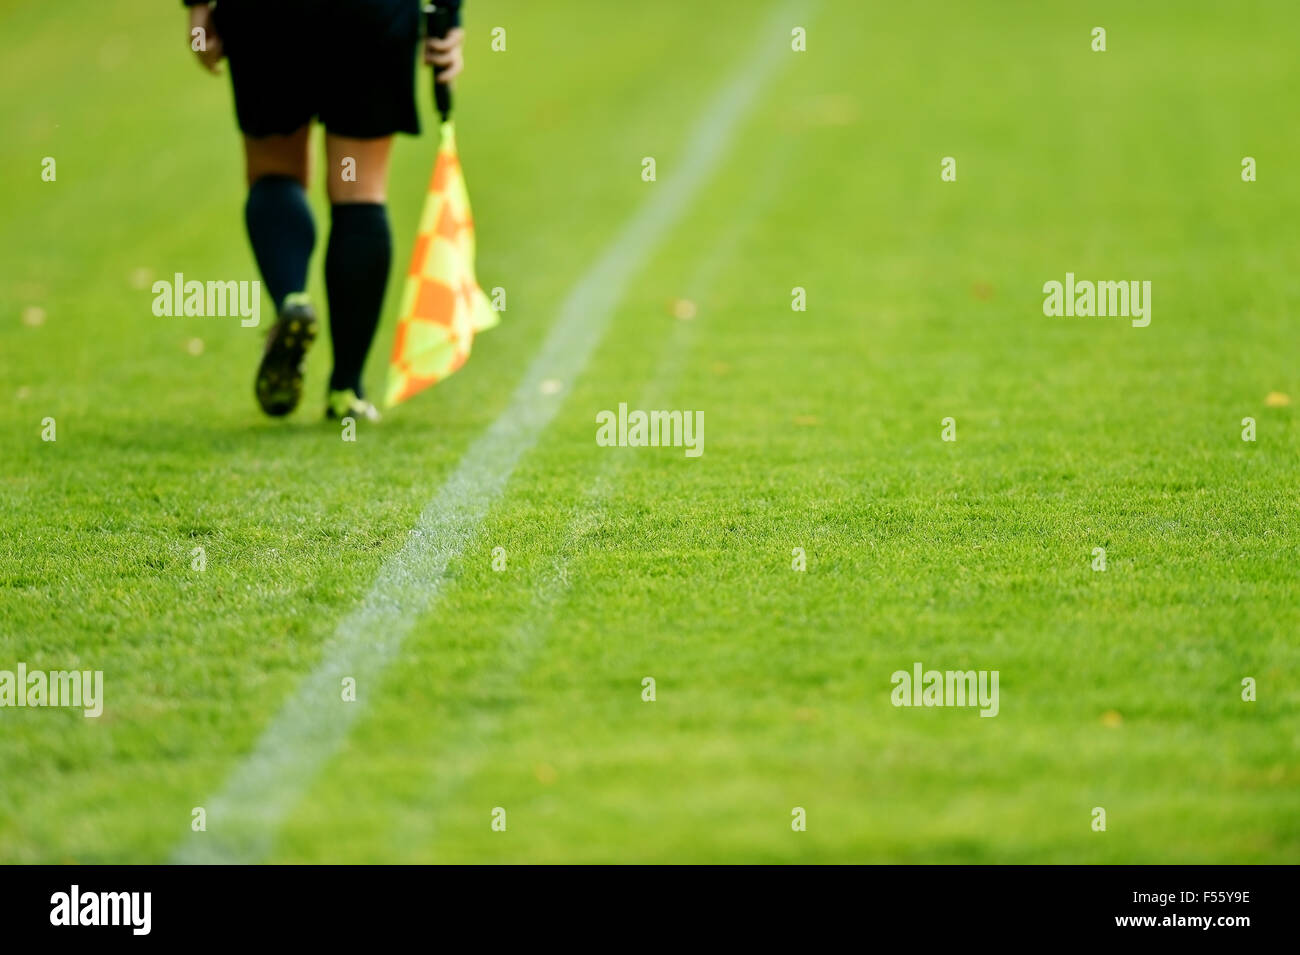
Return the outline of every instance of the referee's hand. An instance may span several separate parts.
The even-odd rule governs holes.
[[[190,7],[190,45],[201,65],[210,72],[216,74],[220,73],[220,62],[224,55],[221,39],[214,27],[211,6],[205,2]]]
[[[463,69],[463,49],[464,29],[455,26],[444,38],[431,37],[426,38],[424,49],[424,63],[440,68],[435,77],[439,83],[447,83],[458,75]]]

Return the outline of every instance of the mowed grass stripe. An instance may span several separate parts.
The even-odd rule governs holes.
[[[276,829],[321,767],[346,736],[361,707],[339,705],[339,689],[345,676],[364,684],[379,678],[412,625],[436,600],[449,563],[473,541],[493,501],[500,496],[518,461],[534,444],[560,407],[560,395],[543,396],[541,386],[548,378],[570,383],[582,373],[629,279],[689,207],[690,202],[718,165],[737,125],[753,103],[763,83],[788,51],[784,29],[800,2],[778,8],[764,24],[755,49],[707,105],[694,126],[679,166],[652,190],[646,202],[569,294],[542,348],[525,373],[507,408],[471,448],[425,509],[405,546],[384,564],[375,583],[358,608],[342,620],[321,659],[265,731],[252,753],[240,764],[221,793],[208,802],[209,831],[192,837],[177,850],[176,861],[192,863],[253,861],[267,856]]]
[[[583,563],[589,534],[607,520],[607,506],[632,458],[615,450],[606,452],[597,477],[573,512],[562,543],[553,556],[550,568],[536,588],[533,607],[528,617],[518,623],[498,655],[500,667],[489,675],[498,693],[516,686],[537,658],[567,601],[574,582],[573,565]],[[426,812],[404,819],[401,827],[390,832],[389,859],[427,860],[437,857],[438,827],[442,810],[485,761],[494,743],[499,741],[506,717],[497,707],[483,707],[443,731],[453,741],[426,772],[430,782]],[[734,219],[729,220],[684,286],[692,302],[706,307],[711,288],[719,272],[735,257],[739,244],[774,197],[773,190],[754,189]],[[643,387],[633,407],[641,409],[666,408],[692,352],[699,321],[707,321],[707,306],[696,320],[677,320],[664,340],[655,361],[651,380]],[[770,153],[765,180],[772,183],[789,162],[793,140],[786,140]],[[466,698],[480,696],[467,690]]]
[[[781,193],[769,187],[789,169],[801,138],[788,136],[766,150],[756,134],[768,121],[755,115],[713,181],[727,183],[720,213],[701,210],[699,202],[630,290],[599,353],[547,441],[547,455],[532,455],[511,480],[528,494],[511,493],[485,524],[476,543],[457,560],[437,611],[414,628],[379,686],[367,691],[374,702],[280,827],[271,863],[384,862],[415,863],[442,859],[463,838],[458,823],[468,808],[482,820],[490,806],[471,794],[482,778],[511,763],[508,749],[519,730],[520,703],[535,696],[535,673],[550,654],[566,655],[574,592],[591,585],[590,547],[606,534],[619,500],[639,492],[625,478],[639,466],[636,451],[594,448],[588,424],[593,400],[602,407],[624,399],[634,408],[699,408],[676,393],[705,326],[719,319],[717,284],[743,260],[743,243],[763,227],[762,217]],[[680,293],[700,306],[695,320],[677,320],[665,307],[651,324],[634,304],[647,288]],[[573,441],[574,467],[556,467],[556,446]],[[488,570],[496,546],[502,544],[509,560],[503,573]],[[636,707],[640,675],[630,674],[624,689]],[[494,797],[509,810],[520,804],[517,789]],[[613,392],[593,379],[610,380],[610,367],[619,367]],[[552,480],[546,504],[537,500],[537,486]],[[546,694],[558,706],[567,705],[565,693]],[[629,347],[630,328],[648,329]],[[525,534],[513,516],[527,511]],[[666,278],[684,265],[684,282]],[[638,356],[631,365],[620,363],[619,353]],[[534,785],[543,785],[531,771],[526,778]],[[477,614],[491,607],[487,620]]]

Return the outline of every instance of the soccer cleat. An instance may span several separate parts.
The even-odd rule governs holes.
[[[355,391],[351,389],[344,390],[331,390],[328,395],[326,415],[330,419],[341,419],[347,417],[374,422],[381,421],[381,414],[373,404],[357,395]]]
[[[318,325],[314,310],[307,296],[302,293],[295,293],[286,298],[277,321],[268,334],[264,354],[258,369],[255,386],[257,400],[265,413],[274,417],[286,416],[297,407],[302,397],[303,368],[306,355],[317,335]]]

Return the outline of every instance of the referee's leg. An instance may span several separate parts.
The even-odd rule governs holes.
[[[334,362],[330,383],[331,392],[352,391],[363,397],[362,376],[365,363],[379,321],[392,258],[392,237],[385,203],[393,137],[357,138],[326,133],[328,189],[333,219],[324,264]]]
[[[243,136],[249,191],[245,209],[246,223],[251,244],[265,283],[279,313],[288,294],[305,292],[310,257],[315,241],[315,227],[306,195],[310,164],[309,138],[312,125],[308,122],[288,135]]]

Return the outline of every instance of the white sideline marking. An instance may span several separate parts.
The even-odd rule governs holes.
[[[599,525],[601,512],[630,456],[607,453],[594,481],[571,514],[567,532],[546,573],[536,582],[530,611],[507,639],[500,666],[491,671],[491,677],[513,688],[531,664],[553,626],[556,609],[570,589],[569,570],[575,543],[585,531]],[[399,831],[392,832],[388,857],[403,864],[412,845],[427,851],[435,844],[438,813],[480,766],[484,754],[504,725],[505,716],[485,708],[455,723],[450,743],[435,756],[440,766],[423,812],[405,822]],[[689,297],[704,305],[717,275],[735,255],[736,249],[773,196],[773,192],[754,192],[683,286]],[[680,377],[698,331],[698,322],[678,320],[661,346],[653,377],[643,390],[637,408],[652,408],[664,400]],[[774,148],[762,179],[777,182],[778,172],[786,166],[792,142],[787,139]],[[475,697],[484,688],[478,682],[472,686]]]
[[[206,802],[208,832],[191,833],[173,854],[180,863],[248,863],[268,856],[276,831],[327,761],[340,747],[360,711],[365,692],[375,686],[415,621],[428,611],[440,593],[447,566],[473,541],[516,466],[559,410],[561,395],[541,396],[541,381],[552,378],[571,383],[577,379],[603,335],[626,283],[680,218],[718,164],[737,125],[754,101],[763,82],[789,50],[789,30],[802,3],[790,2],[775,9],[751,55],[709,103],[694,125],[683,156],[663,181],[645,185],[650,195],[612,244],[570,291],[538,355],[531,362],[505,410],[472,446],[423,511],[406,544],[384,563],[371,589],[356,609],[343,618],[322,651],[320,663],[298,686],[220,792]],[[357,679],[359,702],[343,706],[339,696],[344,676]]]

